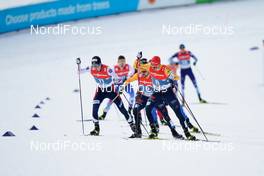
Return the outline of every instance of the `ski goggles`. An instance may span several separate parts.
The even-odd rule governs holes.
[[[140,64],[147,64],[148,62],[146,58],[144,58],[140,60]]]
[[[102,64],[94,63],[92,61],[92,65],[90,66],[95,67],[100,67],[101,65]]]

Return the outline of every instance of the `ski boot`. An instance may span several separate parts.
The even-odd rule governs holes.
[[[130,136],[129,138],[141,138],[142,136],[142,134],[141,129],[136,129],[135,133]]]
[[[132,122],[130,123],[129,124],[131,129],[135,134],[136,128],[136,127],[134,123]]]
[[[159,126],[158,122],[156,123],[155,124],[155,125],[157,133],[159,133]]]
[[[190,134],[190,133],[187,128],[186,130],[184,130],[185,135],[188,140],[196,140],[196,137]]]
[[[100,131],[100,129],[99,124],[95,124],[95,126],[94,131],[93,129],[90,133],[90,135],[97,136],[99,135]]]
[[[192,131],[190,132],[198,133],[199,133],[199,132],[198,128],[194,126],[189,122],[187,122],[187,124],[188,128]]]
[[[150,127],[151,127],[151,131],[149,135],[149,138],[152,139],[156,139],[158,136],[158,132],[155,124],[151,124]]]
[[[175,128],[173,128],[171,129],[172,135],[173,137],[177,139],[184,139],[184,137],[180,134],[177,132]]]
[[[166,126],[167,124],[166,120],[162,119],[160,121],[162,125]]]
[[[104,120],[107,114],[108,113],[104,112],[103,113],[100,117],[99,115],[99,120]]]
[[[209,103],[207,101],[201,98],[201,96],[198,96],[200,104],[201,103]]]

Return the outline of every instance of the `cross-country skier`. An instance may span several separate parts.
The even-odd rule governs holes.
[[[153,119],[155,123],[157,128],[159,128],[158,120],[158,116],[159,117],[161,124],[166,125],[167,125],[166,119],[165,121],[164,118],[161,112],[155,108],[152,110],[153,118]],[[136,61],[135,59],[133,66],[135,70],[135,73],[137,73],[138,69],[139,69],[141,64],[143,63],[141,62],[146,62],[142,64],[146,64],[148,62],[146,58],[142,58],[143,56],[143,55],[142,51],[139,51],[136,57]]]
[[[133,109],[133,116],[134,114],[136,128],[134,134],[129,138],[141,138],[142,134],[142,132],[140,126],[142,120],[140,111],[145,108],[147,101],[153,92],[152,83],[151,77],[148,70],[149,70],[149,64],[147,63],[143,64],[141,64],[138,68],[138,72],[133,75],[132,77],[127,80],[126,79],[125,85],[129,85],[129,83],[130,83],[137,80],[138,82],[138,87],[139,87],[136,95],[134,108]],[[143,58],[142,60],[147,60]]]
[[[93,120],[95,128],[90,133],[90,135],[99,135],[100,131],[98,115],[99,106],[105,98],[109,98],[111,100],[115,103],[119,110],[124,116],[126,119],[132,130],[133,131],[135,130],[135,126],[132,118],[129,114],[125,108],[123,103],[119,95],[115,90],[113,80],[116,76],[113,70],[108,66],[101,63],[101,58],[97,56],[93,56],[91,64],[91,68],[89,67],[80,70],[81,73],[90,72],[93,77],[98,85],[93,101]]]
[[[191,135],[188,130],[188,129],[185,124],[185,118],[181,108],[181,106],[173,90],[174,75],[172,74],[170,69],[166,65],[162,65],[159,56],[154,56],[151,60],[151,66],[149,70],[152,80],[154,90],[153,93],[149,99],[146,108],[146,112],[149,122],[150,120],[151,131],[150,138],[155,138],[159,135],[158,134],[157,130],[153,122],[152,117],[151,110],[152,112],[153,107],[155,107],[162,112],[166,121],[167,121],[172,133],[175,138],[184,138],[176,131],[175,126],[170,119],[168,112],[166,108],[166,104],[168,104],[172,109],[175,113],[179,120],[184,132],[187,139],[192,140],[196,140],[195,136]]]
[[[146,58],[142,58],[141,60],[140,58],[140,65],[138,68],[138,72],[136,73],[131,77],[127,80],[126,80],[124,84],[125,86],[132,82],[137,80],[139,89],[138,89],[135,100],[136,101],[133,109],[133,113],[135,120],[136,128],[135,133],[129,138],[141,138],[142,134],[141,130],[140,125],[142,121],[141,113],[140,111],[144,109],[146,105],[147,101],[152,93],[153,92],[152,81],[151,77],[149,73],[149,68],[150,64],[148,62]],[[157,115],[156,108],[153,108],[151,114],[152,112],[153,121],[157,129],[159,129],[159,126],[157,120]]]
[[[176,53],[169,59],[171,63],[172,62],[175,62],[174,59],[177,59],[179,62],[181,70],[180,71],[181,79],[181,83],[182,93],[184,97],[185,81],[186,76],[189,76],[196,90],[198,97],[199,101],[202,103],[208,103],[203,99],[202,99],[200,91],[195,77],[192,70],[191,65],[191,58],[195,59],[193,64],[195,67],[198,61],[198,60],[195,55],[192,54],[192,52],[185,49],[185,45],[183,44],[182,43],[179,47],[180,51]]]
[[[118,62],[117,65],[114,66],[114,73],[115,73],[117,77],[114,79],[114,83],[116,88],[116,92],[118,92],[121,85],[125,82],[127,78],[131,77],[134,73],[134,69],[130,65],[126,63],[126,58],[122,55],[121,54],[118,58]],[[134,91],[133,87],[129,84],[128,84],[125,89],[125,91],[129,96],[129,104],[128,111],[130,115],[131,113],[132,107],[134,103]],[[104,109],[103,113],[99,118],[100,120],[104,120],[106,116],[108,111],[109,111],[112,104],[111,99],[107,104],[107,105]]]

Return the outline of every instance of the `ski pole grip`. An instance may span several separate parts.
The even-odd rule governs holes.
[[[78,58],[77,57],[76,62],[78,65],[81,64],[81,60],[82,59]]]

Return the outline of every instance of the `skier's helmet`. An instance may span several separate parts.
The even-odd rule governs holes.
[[[154,66],[159,66],[161,63],[160,57],[158,56],[154,56],[151,60],[151,65]]]
[[[145,58],[141,58],[140,61],[141,66],[143,64],[147,64],[148,62],[149,61]]]
[[[94,56],[92,59],[92,63],[91,61],[92,67],[97,67],[101,65],[102,63],[101,62],[101,58],[98,56]]]
[[[179,49],[185,49],[185,45],[184,44],[180,44]]]

